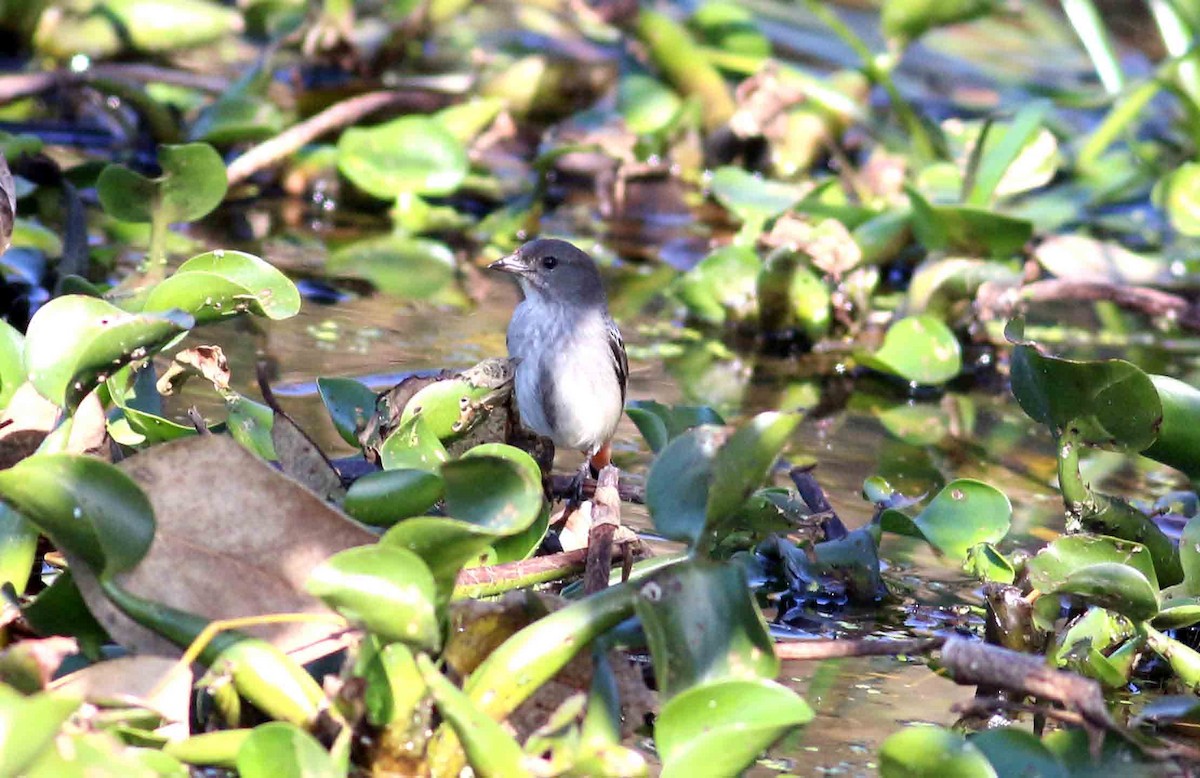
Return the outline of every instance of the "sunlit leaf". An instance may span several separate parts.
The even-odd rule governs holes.
[[[915,517],[911,518],[898,509],[887,509],[880,518],[883,530],[923,538],[940,552],[957,561],[965,561],[969,550],[978,544],[999,542],[1007,533],[1011,524],[1012,507],[1008,497],[994,487],[974,479],[958,479],[946,485],[932,501]]]
[[[1160,180],[1154,191],[1155,202],[1165,211],[1172,226],[1180,233],[1187,236],[1200,236],[1200,163],[1188,162],[1175,168]]]
[[[380,448],[381,463],[384,469],[421,469],[435,471],[449,458],[446,449],[436,435],[430,430],[422,417],[418,415],[391,432]]]
[[[52,743],[67,719],[80,705],[80,700],[69,697],[46,693],[25,697],[9,687],[0,685],[0,734],[0,775],[24,775],[43,750]]]
[[[427,650],[437,650],[441,641],[440,624],[435,608],[435,585],[432,574],[417,555],[398,546],[379,544],[341,551],[313,570],[306,585],[306,589],[351,621],[388,641],[398,641]]]
[[[813,711],[795,692],[768,679],[739,679],[712,682],[687,689],[665,703],[655,722],[655,745],[664,764],[662,776],[736,775],[752,764],[759,754],[791,729],[809,722],[813,717]]]
[[[983,753],[961,734],[941,727],[917,725],[906,727],[888,737],[881,746],[879,770],[882,778],[998,778],[997,773]]]
[[[424,514],[441,499],[445,487],[440,474],[420,469],[394,469],[367,474],[357,479],[348,490],[342,508],[352,517],[366,524],[383,527],[388,527],[403,519]]]
[[[872,354],[862,354],[857,358],[864,366],[917,384],[940,385],[957,376],[962,366],[961,348],[953,332],[938,318],[927,315],[902,318],[890,326],[880,349]]]
[[[154,212],[160,210],[166,223],[198,220],[216,208],[225,196],[227,185],[225,166],[219,154],[208,144],[194,143],[182,145],[165,145],[159,148],[158,161],[163,174],[156,178],[148,178],[124,166],[110,165],[103,170],[96,183],[97,193],[104,210],[117,219],[134,222],[152,222]]]
[[[716,249],[689,271],[678,278],[673,288],[674,293],[687,308],[690,315],[702,321],[719,324],[729,321],[738,322],[752,317],[757,311],[757,285],[763,264],[751,247],[730,245]]]
[[[1031,585],[1043,592],[1079,595],[1091,603],[1108,608],[1138,621],[1153,617],[1158,610],[1158,581],[1150,554],[1144,545],[1103,536],[1080,534],[1059,538],[1042,549],[1026,565]]]
[[[403,192],[430,195],[450,194],[460,185],[468,170],[468,159],[463,145],[437,121],[423,116],[406,116],[378,126],[350,128],[341,134],[338,144],[338,165],[342,173],[361,189],[380,199],[393,200]]]
[[[24,336],[6,321],[0,320],[0,410],[6,407],[19,386],[25,382],[26,378],[23,359],[24,343]]]
[[[175,312],[156,314],[130,314],[100,299],[75,295],[55,298],[37,311],[30,323],[24,345],[24,364],[30,381],[44,397],[61,406],[73,407],[98,383],[130,361],[147,357],[195,324],[191,316]]]
[[[323,746],[311,735],[293,724],[282,722],[272,722],[256,727],[239,750],[237,758],[237,772],[244,778],[338,778],[344,775],[344,771],[337,768],[333,759]]]
[[[714,462],[723,437],[722,427],[700,426],[680,435],[665,446],[653,463],[647,476],[646,503],[656,530],[665,537],[695,545],[700,538],[706,524],[708,495],[714,472]]]
[[[806,193],[803,189],[794,185],[776,181],[752,174],[739,167],[727,166],[715,170],[709,183],[711,193],[720,203],[743,221],[759,224],[778,215],[800,201]]]
[[[760,414],[739,427],[717,453],[713,466],[713,474],[708,493],[706,516],[706,529],[710,532],[721,532],[750,495],[766,481],[771,469],[799,420],[799,415],[769,412]]]
[[[316,382],[318,391],[334,425],[343,440],[353,446],[359,446],[358,434],[375,414],[377,394],[359,381],[347,378],[331,377],[319,377]]]
[[[205,323],[247,312],[274,320],[289,318],[299,311],[301,303],[299,292],[293,282],[271,264],[253,255],[237,251],[219,249],[190,258],[169,277],[155,286],[144,303],[143,311],[150,312],[178,309],[195,316],[197,323]]]

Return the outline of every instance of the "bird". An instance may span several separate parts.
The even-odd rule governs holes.
[[[611,442],[624,410],[628,377],[628,358],[621,334],[609,311],[602,279],[592,256],[565,240],[542,237],[525,243],[515,252],[489,265],[490,269],[515,275],[524,297],[515,308],[506,332],[509,356],[516,361],[514,387],[518,414],[524,427],[551,440],[557,448],[580,450],[586,457],[572,483],[573,500],[578,504],[589,468],[597,472],[611,462]]]

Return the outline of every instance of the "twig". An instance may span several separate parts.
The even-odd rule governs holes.
[[[589,530],[584,580],[584,593],[591,594],[607,588],[612,566],[613,535],[621,522],[621,505],[618,490],[618,469],[610,464],[600,472],[593,497],[592,524]]]
[[[196,406],[192,406],[188,408],[187,415],[199,435],[208,435],[212,434],[205,419]]]
[[[245,180],[255,173],[280,161],[328,132],[348,126],[383,108],[402,106],[415,111],[428,112],[440,105],[445,98],[432,93],[409,91],[377,91],[356,96],[335,104],[286,130],[282,133],[250,149],[231,163],[227,170],[227,182],[232,186]]]
[[[498,593],[512,589],[560,580],[582,573],[585,569],[588,549],[581,549],[496,565],[463,569],[458,574],[455,584],[455,596],[484,596]],[[623,550],[627,546],[633,546],[635,555],[642,546],[640,539],[634,537],[627,540],[619,540],[614,543]]]
[[[902,640],[882,639],[815,639],[775,643],[775,652],[780,660],[818,660],[850,657],[883,656],[926,654],[942,646],[944,639],[939,637]]]
[[[1160,290],[1145,287],[1122,285],[1101,281],[1084,281],[1065,279],[1046,279],[1000,293],[989,298],[981,297],[980,302],[983,312],[997,318],[1007,318],[1021,303],[1076,302],[1109,301],[1121,307],[1147,316],[1168,318],[1184,329],[1200,332],[1200,312],[1184,297]]]
[[[956,683],[1011,690],[1018,693],[1059,703],[1068,709],[1076,711],[1094,726],[1111,730],[1115,725],[1108,713],[1100,685],[1095,681],[1072,672],[1055,669],[1046,665],[1044,657],[1020,652],[965,638],[949,637],[940,651],[942,664]]]

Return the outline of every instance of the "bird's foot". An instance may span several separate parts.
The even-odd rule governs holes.
[[[572,479],[567,491],[567,512],[569,513],[579,507],[584,502],[584,491],[586,480],[590,473],[590,462],[585,461]]]

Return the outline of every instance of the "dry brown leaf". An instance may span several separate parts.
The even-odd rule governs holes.
[[[376,536],[356,524],[308,490],[268,465],[227,436],[213,435],[183,439],[153,447],[122,462],[120,466],[148,494],[158,525],[150,551],[135,569],[119,577],[120,584],[135,595],[214,620],[278,613],[329,613],[320,601],[304,592],[303,586],[312,568],[341,550],[376,541]],[[72,564],[78,585],[94,615],[117,642],[136,652],[179,656],[179,650],[154,633],[131,621],[100,593],[94,579],[82,565]],[[269,640],[287,652],[327,639],[337,628],[334,624],[298,622],[249,628],[247,632]]]
[[[191,375],[199,376],[211,382],[217,392],[224,392],[229,389],[231,370],[221,347],[213,345],[202,345],[180,351],[174,355],[171,362],[157,382],[156,389],[164,396],[172,395]]]
[[[148,655],[122,657],[94,664],[69,674],[54,682],[52,689],[57,692],[77,697],[99,706],[138,706],[154,711],[167,722],[186,725],[188,721],[193,679],[190,668],[180,665],[171,657]]]
[[[41,396],[28,381],[17,389],[0,419],[0,469],[7,468],[34,452],[57,423],[60,412],[58,406]],[[74,415],[66,452],[79,454],[90,453],[106,458],[108,453],[106,420],[103,408],[96,393],[92,392],[84,398]]]

